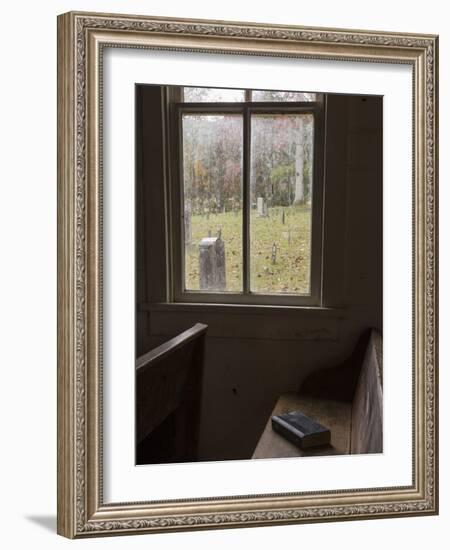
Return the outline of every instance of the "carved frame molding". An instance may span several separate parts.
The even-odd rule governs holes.
[[[70,12],[58,17],[58,533],[68,537],[225,527],[232,527],[431,514],[438,512],[437,377],[437,116],[438,40],[437,36],[279,26],[259,24]],[[243,496],[157,502],[104,504],[102,498],[102,221],[101,100],[102,50],[103,46],[326,59],[410,64],[413,68],[413,124],[414,130],[413,207],[413,336],[413,485],[406,487]]]

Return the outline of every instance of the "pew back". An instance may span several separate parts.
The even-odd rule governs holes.
[[[200,419],[201,391],[203,364],[204,342],[207,326],[199,323],[191,328],[138,358],[136,364],[136,430],[137,464],[194,460],[198,451],[198,435]]]

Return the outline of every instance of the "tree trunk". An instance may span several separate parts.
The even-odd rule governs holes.
[[[295,172],[295,189],[294,204],[303,203],[305,191],[304,186],[304,178],[303,174],[304,164],[304,153],[302,144],[296,142],[296,149]]]

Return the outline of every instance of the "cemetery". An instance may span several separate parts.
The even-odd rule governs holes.
[[[310,257],[310,235],[311,211],[308,205],[293,205],[286,207],[277,206],[267,208],[267,214],[259,215],[257,207],[251,210],[250,218],[252,249],[250,260],[251,283],[253,291],[308,293]],[[221,213],[191,216],[191,241],[186,243],[186,288],[190,290],[225,290],[239,292],[242,288],[242,211]],[[209,288],[201,283],[202,275],[200,271],[202,264],[200,259],[201,243],[210,235],[215,238],[220,231],[224,247],[225,261],[224,265],[226,285]],[[276,248],[276,258],[272,257],[274,244]]]
[[[246,123],[241,116],[216,114],[210,115],[190,113],[182,116],[184,230],[185,252],[184,288],[188,291],[217,291],[307,295],[310,291],[311,224],[311,204],[313,189],[314,156],[313,147],[314,121],[311,113],[292,113],[288,111],[283,114],[255,114]],[[250,211],[248,257],[245,258],[244,227],[247,223],[246,209]],[[251,145],[244,161],[243,126],[251,133]],[[250,276],[250,289],[244,289],[243,273],[247,268]],[[206,256],[206,239],[217,238],[218,248],[209,240],[209,251]],[[213,248],[219,251],[220,256],[213,253]],[[222,273],[216,267],[217,262],[221,267]]]

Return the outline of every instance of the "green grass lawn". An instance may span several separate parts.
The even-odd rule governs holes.
[[[309,293],[311,217],[310,206],[269,207],[267,217],[258,217],[256,210],[251,210],[250,233],[251,250],[250,267],[251,290],[255,292],[274,293]],[[192,216],[192,243],[186,247],[186,289],[199,290],[199,255],[198,246],[201,239],[209,235],[216,236],[220,230],[225,245],[227,290],[238,292],[242,290],[242,211],[217,214]],[[273,244],[276,244],[276,259],[273,263]],[[285,214],[283,223],[283,209]]]

